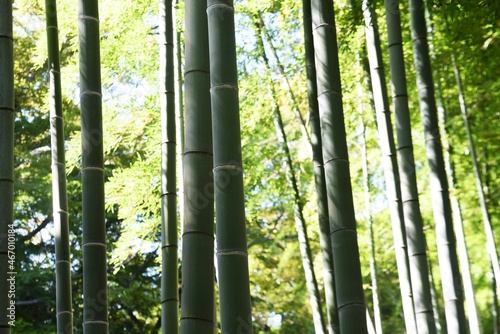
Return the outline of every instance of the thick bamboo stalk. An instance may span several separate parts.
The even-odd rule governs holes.
[[[210,53],[210,73],[214,161],[214,177],[216,212],[217,256],[220,299],[220,320],[222,333],[252,333],[252,321],[249,282],[248,259],[246,236],[243,179],[240,130],[235,36],[233,0],[208,0],[209,45]]]
[[[315,54],[315,60],[317,75],[317,90],[322,133],[323,155],[326,179],[332,248],[340,328],[340,332],[347,334],[352,333],[361,334],[367,332],[366,313],[362,284],[358,245],[348,158],[343,110],[336,31],[333,7],[333,2],[329,0],[311,0]]]
[[[57,333],[65,333],[69,334],[73,332],[72,297],[70,255],[69,227],[68,204],[66,186],[65,151],[64,126],[61,89],[61,81],[58,30],[57,9],[55,0],[46,0],[46,22],[50,91],[50,125],[52,160],[52,181],[53,215],[55,230],[56,276],[56,301]]]
[[[212,334],[214,326],[214,206],[213,200],[214,188],[212,173],[213,161],[211,115],[209,50],[208,27],[206,9],[206,2],[195,0],[187,0],[185,5],[185,129],[183,162],[184,174],[184,214],[182,244],[182,278],[181,323],[180,329],[182,334]]]
[[[161,170],[161,200],[162,266],[161,291],[161,308],[162,334],[175,334],[179,333],[178,316],[179,299],[178,294],[178,244],[177,229],[176,158],[176,126],[175,103],[175,82],[173,24],[172,1],[161,0],[159,9],[160,23],[160,79],[161,149],[162,153]]]
[[[428,275],[417,270],[411,270],[408,256],[406,222],[409,226],[408,231],[413,234],[407,237],[413,239],[416,233],[412,233],[414,225],[412,221],[405,222],[413,218],[408,215],[404,216],[400,179],[400,174],[396,157],[396,152],[385,77],[385,71],[383,65],[381,48],[376,15],[373,5],[370,1],[364,0],[362,5],[365,22],[365,31],[375,107],[379,142],[383,158],[383,165],[390,210],[400,285],[402,297],[406,328],[408,333],[417,333],[416,314],[419,318],[418,332],[425,333],[435,333],[432,316],[432,307],[430,298],[424,299],[425,296],[430,297],[430,288],[422,283],[422,278]],[[414,306],[414,302],[419,307],[418,312]],[[412,285],[415,289],[415,296],[412,290]],[[424,235],[421,230],[419,236]]]
[[[82,206],[83,238],[82,242],[83,254],[83,300],[84,304],[83,317],[83,328],[84,334],[108,334],[107,275],[106,244],[106,233],[104,199],[103,137],[102,118],[102,103],[100,61],[100,46],[98,0],[79,0],[78,5],[80,76],[81,131],[82,139]]]
[[[420,331],[424,329],[429,333],[436,333],[437,329],[434,319],[432,303],[431,289],[425,237],[423,230],[423,222],[419,202],[411,130],[410,113],[408,103],[408,98],[401,29],[401,23],[399,11],[399,0],[385,0],[387,26],[389,35],[388,40],[394,104],[396,119],[396,129],[398,145],[399,168],[401,179],[401,188],[407,235],[408,253],[412,278],[413,289],[417,326]]]
[[[325,174],[322,151],[321,129],[317,96],[317,85],[313,35],[312,29],[311,0],[303,0],[303,15],[306,65],[307,84],[308,88],[309,118],[309,123],[311,135],[311,141],[313,165],[318,207],[318,217],[320,233],[320,244],[323,261],[323,277],[327,310],[328,328],[329,334],[338,334],[340,330],[335,289],[335,284],[333,268],[332,247],[330,239],[330,231],[328,209],[328,203]]]
[[[416,69],[420,108],[426,142],[426,150],[430,174],[430,184],[434,214],[439,261],[445,302],[445,311],[448,329],[448,333],[467,333],[467,328],[463,299],[463,290],[459,268],[449,194],[449,187],[446,175],[440,133],[438,123],[436,102],[434,94],[434,87],[427,38],[427,31],[425,19],[424,4],[422,0],[410,0],[410,9],[414,58],[414,62]]]
[[[465,237],[464,228],[464,223],[461,212],[461,207],[456,195],[456,182],[454,166],[451,159],[452,149],[448,139],[448,135],[446,117],[447,113],[439,81],[435,83],[436,100],[437,104],[438,118],[440,129],[443,135],[442,139],[444,154],[445,167],[450,188],[450,200],[453,217],[453,221],[456,233],[457,247],[464,287],[464,292],[468,314],[469,326],[471,334],[477,334],[481,333],[474,295],[474,289],[470,270],[469,259]],[[429,29],[429,49],[432,60],[436,59],[433,43],[434,35],[434,26],[431,13],[430,3],[426,2],[425,14]]]
[[[9,297],[11,291],[15,289],[15,274],[8,274],[16,271],[15,262],[15,232],[13,224],[14,178],[14,157],[13,153],[14,143],[14,116],[15,111],[14,96],[14,66],[12,4],[11,0],[0,0],[0,282],[0,334],[10,334],[15,318],[15,300]]]

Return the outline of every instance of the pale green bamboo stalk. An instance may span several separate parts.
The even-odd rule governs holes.
[[[102,104],[100,58],[100,46],[98,0],[78,0],[78,7],[80,74],[81,133],[82,139],[82,207],[83,237],[82,241],[83,255],[83,334],[108,334],[107,270],[106,247],[106,233],[104,199],[103,135],[102,120]]]
[[[374,332],[377,334],[383,334],[379,296],[377,273],[377,266],[375,246],[373,223],[370,196],[370,182],[368,168],[368,163],[366,139],[366,130],[365,123],[362,119],[361,153],[362,157],[363,187],[364,193],[364,200],[366,215],[367,225],[369,232],[370,262],[370,273],[372,289],[372,294],[374,318]],[[360,116],[364,115],[362,110],[363,102],[360,100]],[[360,91],[360,96],[362,96],[362,88]]]
[[[210,74],[208,28],[206,9],[206,2],[195,0],[185,0],[185,128],[183,164],[184,168],[184,214],[182,244],[182,283],[181,316],[180,330],[182,334],[213,334],[214,321],[214,230],[213,178],[211,174],[213,166],[210,90]]]
[[[298,237],[299,246],[306,282],[313,319],[314,326],[316,334],[322,334],[326,333],[326,329],[316,277],[313,266],[313,260],[309,240],[307,234],[307,227],[303,212],[303,200],[301,197],[296,176],[294,170],[293,160],[284,126],[280,108],[278,102],[278,98],[274,84],[271,77],[271,67],[265,49],[263,39],[263,35],[267,37],[265,31],[264,23],[261,16],[254,18],[257,41],[257,47],[267,69],[266,80],[269,86],[271,106],[275,128],[280,148],[284,155],[283,159],[287,167],[286,174],[286,178],[293,193],[294,204],[293,205],[295,225]]]
[[[425,328],[429,332],[434,334],[437,330],[433,313],[431,286],[429,279],[429,268],[427,258],[427,251],[422,218],[419,203],[411,129],[410,115],[403,50],[399,1],[395,0],[385,0],[386,20],[388,28],[388,39],[394,104],[396,119],[396,128],[398,147],[399,167],[401,179],[401,187],[407,234],[408,250],[412,279],[417,326],[420,332],[421,328]]]
[[[451,57],[454,74],[456,82],[460,108],[462,117],[466,131],[469,149],[479,200],[487,242],[487,250],[495,279],[498,283],[500,280],[500,264],[496,248],[496,244],[492,227],[489,210],[485,197],[483,184],[478,165],[475,145],[469,120],[469,113],[463,91],[463,86],[460,71],[454,53],[452,52]],[[500,296],[500,287],[498,284],[496,294]]]
[[[183,68],[183,50],[182,35],[180,31],[176,30],[174,36],[175,53],[174,66],[176,70],[175,82],[176,100],[175,109],[177,113],[176,126],[178,154],[176,158],[178,163],[177,167],[178,191],[177,199],[179,204],[179,210],[178,208],[181,229],[184,221],[184,196],[183,173],[183,159],[182,159],[184,152],[184,96],[183,89],[184,91]],[[176,16],[179,0],[175,0],[174,13],[174,30],[176,27]]]
[[[273,42],[269,32],[262,18],[262,15],[259,16],[265,38],[276,61],[278,70],[281,75],[285,81],[287,88],[287,93],[291,101],[292,109],[296,119],[298,121],[301,132],[304,139],[311,145],[311,139],[309,133],[307,129],[306,123],[300,111],[298,102],[287,75],[286,75],[284,66],[280,58],[277,50]]]
[[[453,220],[456,234],[458,255],[459,255],[461,269],[469,323],[470,333],[475,334],[481,333],[474,294],[474,289],[470,269],[468,252],[466,243],[460,204],[455,194],[457,190],[454,166],[451,160],[451,146],[448,140],[448,135],[446,123],[446,111],[441,91],[440,84],[435,85],[436,92],[438,116],[441,130],[443,134],[442,138],[444,151],[444,158],[446,171],[451,191],[450,195],[450,199],[453,216]]]
[[[454,167],[451,158],[451,153],[452,149],[448,139],[448,135],[446,117],[446,111],[439,80],[435,85],[439,125],[440,129],[443,134],[442,139],[443,143],[445,167],[451,192],[450,199],[457,242],[457,247],[464,287],[464,291],[468,316],[470,332],[472,334],[477,334],[481,333],[479,318],[478,317],[470,268],[469,263],[469,258],[466,243],[460,204],[456,195],[456,181]],[[436,59],[432,41],[434,36],[434,27],[431,14],[430,4],[426,2],[426,18],[429,25],[429,48],[432,59]],[[462,88],[459,85],[459,90]]]
[[[222,333],[252,333],[252,321],[249,283],[248,258],[246,236],[242,162],[240,130],[236,55],[233,0],[208,0],[209,45],[210,53],[210,71],[213,139],[214,157],[214,176],[216,211],[217,252],[220,304],[220,319]]]
[[[340,334],[338,312],[335,291],[335,282],[333,269],[332,246],[330,239],[330,232],[328,208],[328,203],[325,174],[322,151],[321,129],[317,96],[317,84],[313,36],[312,27],[311,4],[311,0],[303,0],[303,15],[306,69],[308,92],[309,116],[309,123],[311,135],[311,139],[312,155],[318,206],[318,216],[320,235],[320,244],[323,262],[323,278],[327,311],[328,329],[329,334]]]
[[[73,334],[72,296],[70,254],[69,225],[68,204],[66,186],[65,147],[64,124],[62,102],[58,28],[56,0],[45,0],[49,74],[50,88],[50,125],[52,160],[52,181],[53,215],[55,230],[56,276],[56,301],[57,333]]]
[[[408,333],[417,333],[417,327],[416,318],[424,317],[419,321],[418,332],[425,333],[435,333],[435,327],[432,322],[432,306],[429,298],[424,300],[422,296],[430,296],[430,289],[424,290],[427,286],[421,283],[421,272],[417,270],[411,270],[408,258],[406,223],[412,224],[410,216],[404,217],[400,180],[391,118],[381,48],[376,15],[374,5],[371,1],[363,0],[362,6],[365,22],[365,32],[372,85],[375,107],[375,111],[379,142],[382,153],[382,163],[384,171],[391,218],[394,241],[405,320],[406,329]],[[412,282],[417,293],[413,294]],[[409,233],[414,231],[409,227]],[[414,238],[414,234],[408,237]],[[418,312],[415,306],[419,307]]]
[[[440,134],[437,117],[437,111],[429,52],[423,0],[409,0],[410,6],[411,25],[414,54],[414,60],[417,76],[417,86],[419,95],[420,109],[426,142],[426,150],[429,166],[431,191],[435,223],[439,262],[445,303],[445,310],[448,332],[460,334],[468,332],[463,300],[463,289],[459,269],[454,230],[451,211],[451,205],[449,197],[449,187],[446,175]]]
[[[10,291],[15,288],[15,274],[8,274],[16,271],[15,262],[15,232],[13,224],[14,180],[14,157],[13,153],[14,143],[14,119],[15,115],[14,92],[14,62],[13,39],[12,0],[0,0],[0,126],[0,283],[0,334],[10,334],[15,318],[15,301],[9,297]],[[14,315],[10,316],[13,308]]]
[[[178,317],[179,298],[178,293],[178,251],[177,220],[176,167],[176,131],[175,98],[175,82],[174,53],[172,0],[161,0],[159,8],[160,23],[159,27],[160,45],[160,78],[161,149],[162,153],[161,172],[161,215],[162,249],[161,310],[162,334],[179,334]]]
[[[322,132],[323,154],[328,200],[328,206],[335,278],[340,327],[340,332],[344,334],[362,334],[367,332],[366,313],[362,283],[356,227],[354,212],[343,111],[337,41],[333,4],[332,0],[311,0],[317,80],[317,90]]]

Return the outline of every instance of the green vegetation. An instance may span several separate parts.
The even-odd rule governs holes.
[[[410,11],[425,10],[421,1],[367,0],[363,10],[360,1],[292,0],[262,1],[194,1],[109,0],[95,1],[57,1],[57,16],[43,0],[0,1],[0,281],[0,333],[221,333],[366,333],[367,317],[375,319],[377,333],[403,333],[406,328],[400,285],[412,286],[417,329],[449,334],[468,332],[492,333],[499,328],[495,250],[500,232],[500,139],[498,129],[500,102],[500,5],[495,1],[428,1],[431,51],[425,75],[434,77],[424,88],[420,50],[412,42],[422,43],[429,30],[412,22]],[[370,59],[371,77],[363,62],[367,30],[379,28],[370,48],[381,53]],[[15,327],[7,316],[9,270],[15,273]],[[405,232],[411,283],[400,276],[396,252],[403,254]],[[454,210],[459,207],[461,220],[432,211],[437,192],[446,210],[451,209],[447,182]],[[9,224],[16,236],[14,270],[9,269]],[[460,280],[470,277],[464,304]],[[399,217],[400,232],[393,230],[391,211]],[[451,167],[454,178],[447,178],[444,166]],[[365,26],[363,13],[376,22]],[[383,90],[393,93],[388,98],[376,96]],[[403,238],[394,244],[393,231]],[[446,114],[438,121],[437,110]]]

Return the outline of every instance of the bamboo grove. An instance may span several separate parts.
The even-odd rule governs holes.
[[[376,0],[182,1],[56,0],[16,1],[0,0],[0,333],[160,333],[164,334],[217,333],[413,334],[500,333],[500,271],[497,248],[500,219],[499,136],[500,102],[500,6],[496,1]]]

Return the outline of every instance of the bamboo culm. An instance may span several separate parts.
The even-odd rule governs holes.
[[[236,56],[236,50],[233,0],[209,0],[207,9],[209,32],[210,67],[210,91],[211,95],[214,163],[214,179],[216,214],[216,228],[217,254],[220,306],[220,320],[222,333],[252,333],[252,320],[249,284],[248,257],[246,235],[241,144]]]
[[[413,46],[420,106],[420,112],[424,129],[427,156],[431,178],[430,184],[435,224],[439,264],[441,273],[445,304],[445,310],[448,332],[460,334],[468,332],[463,299],[463,289],[459,269],[458,258],[456,248],[456,241],[452,219],[451,206],[449,195],[449,187],[446,174],[438,121],[433,79],[427,39],[427,31],[425,19],[424,4],[422,0],[409,0]]]
[[[333,4],[332,0],[311,0],[316,71],[317,75],[317,89],[321,126],[324,165],[326,178],[331,237],[337,301],[339,316],[340,332],[347,334],[367,334],[366,309],[362,284],[358,245],[348,158],[341,89],[337,41]]]
[[[337,304],[335,292],[335,282],[333,266],[332,249],[332,245],[330,239],[330,231],[328,209],[328,201],[326,189],[326,182],[322,150],[321,129],[317,96],[317,84],[313,36],[312,27],[311,4],[311,0],[303,0],[303,15],[306,69],[308,92],[310,139],[311,147],[318,207],[318,216],[320,235],[320,241],[323,263],[323,276],[327,313],[328,325],[327,327],[329,334],[340,334]]]
[[[187,0],[185,4],[185,64],[184,68],[185,96],[183,171],[184,195],[184,217],[182,233],[182,286],[180,332],[184,334],[213,334],[214,322],[214,188],[212,172],[213,166],[212,130],[210,86],[209,43],[208,37],[207,8],[206,2],[194,0]]]
[[[57,333],[73,334],[72,292],[71,279],[70,250],[68,205],[66,185],[65,148],[64,123],[61,90],[61,81],[59,47],[57,9],[55,0],[45,0],[49,73],[50,89],[50,128],[51,138],[53,215],[55,230],[56,280],[56,299]]]
[[[173,32],[173,12],[172,1],[161,0],[159,8],[160,24],[160,85],[161,147],[162,156],[161,163],[161,224],[162,242],[161,246],[162,260],[161,293],[161,325],[163,334],[179,334],[178,317],[179,298],[178,293],[178,271],[177,218],[176,167],[176,136],[175,93],[174,47]]]
[[[108,334],[107,271],[106,246],[106,233],[104,199],[103,135],[102,120],[102,104],[100,58],[100,43],[98,5],[98,0],[79,0],[78,5],[79,39],[80,71],[80,89],[82,152],[82,208],[83,236],[82,240],[83,256],[83,330],[84,334]]]

